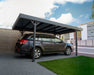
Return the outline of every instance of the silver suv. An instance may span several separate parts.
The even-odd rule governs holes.
[[[52,35],[44,34],[36,34],[36,42],[35,47],[36,45],[35,52],[35,58],[39,58],[42,54],[47,54],[56,53],[60,53],[64,52],[64,54],[69,55],[70,55],[73,50],[73,46],[70,44],[64,42],[58,38]],[[21,39],[17,41],[15,49],[16,52],[22,54],[28,54],[32,56],[31,53],[32,55],[33,43],[33,34],[25,34],[24,36],[20,38]]]

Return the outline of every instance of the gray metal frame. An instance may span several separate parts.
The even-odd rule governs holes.
[[[31,20],[34,20],[40,22],[37,26],[36,30],[38,31],[36,32],[41,32],[54,34],[54,27],[55,29],[55,34],[63,34],[71,32],[75,32],[76,29],[78,31],[83,30],[81,28],[74,26],[64,24],[55,22],[48,20],[44,19],[31,16],[23,14],[20,14],[14,24],[12,28],[14,30],[18,30],[23,31],[21,30],[28,31],[33,31],[34,27],[33,29],[33,26],[31,22]]]

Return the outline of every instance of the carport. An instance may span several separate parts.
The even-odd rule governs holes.
[[[30,31],[34,32],[33,35],[34,35],[33,39],[34,37],[33,42],[33,47],[34,45],[33,50],[33,54],[32,52],[33,56],[32,60],[34,63],[35,59],[34,57],[35,51],[34,52],[35,49],[35,44],[36,40],[35,42],[36,35],[36,32],[49,33],[56,35],[57,33],[59,35],[68,33],[72,32],[76,32],[76,38],[75,42],[76,46],[76,57],[78,55],[77,50],[77,31],[81,31],[82,29],[77,27],[68,25],[55,22],[43,19],[31,16],[23,14],[20,14],[17,19],[15,23],[16,24],[14,24],[12,29],[14,30],[18,30],[23,34],[24,31]]]

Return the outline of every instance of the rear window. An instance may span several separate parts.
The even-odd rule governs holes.
[[[31,36],[27,34],[27,35],[22,36],[21,39],[27,40],[30,39]]]
[[[51,41],[52,38],[56,38],[53,36],[49,35],[37,34],[36,35],[36,40],[38,40],[42,41],[40,40],[45,41]],[[28,39],[33,40],[33,34],[26,34],[24,35],[19,39],[24,40],[30,40]]]
[[[21,39],[24,40],[33,40],[33,35],[29,34],[25,34],[27,35],[22,36]],[[39,40],[38,36],[36,34],[36,40]]]

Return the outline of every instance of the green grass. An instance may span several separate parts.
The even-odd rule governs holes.
[[[82,56],[77,56],[79,57],[74,57],[62,59],[53,60],[49,61],[38,62],[39,64],[54,72],[59,75],[94,75],[94,58],[90,57]]]

